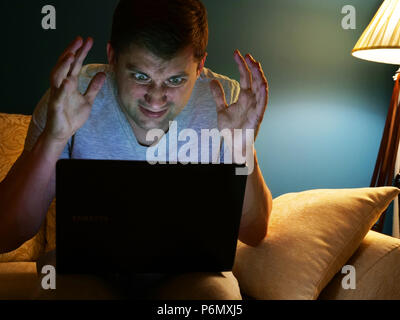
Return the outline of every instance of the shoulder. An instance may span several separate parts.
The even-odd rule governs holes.
[[[88,65],[84,65],[81,69],[79,77],[83,80],[86,79],[90,79],[99,72],[104,72],[108,73],[110,69],[110,66],[107,64],[86,64]]]
[[[108,98],[114,94],[112,93],[115,88],[114,79],[111,66],[108,64],[87,64],[82,67],[79,75],[78,82],[78,89],[81,94],[85,94],[90,83],[93,78],[97,73],[102,72],[106,73],[106,80],[96,97],[95,104],[100,105],[108,99]]]
[[[109,65],[105,64],[89,64],[82,67],[79,75],[78,82],[78,90],[83,94],[85,93],[88,86],[92,78],[99,72],[104,72],[107,74],[107,78],[110,74],[110,69]],[[50,97],[50,89],[49,87],[40,100],[37,104],[33,112],[32,119],[33,123],[41,130],[43,130],[46,123],[47,115],[48,102]],[[101,96],[104,93],[100,92],[97,96]]]
[[[210,82],[215,79],[219,81],[223,87],[225,93],[226,99],[228,104],[235,102],[237,100],[240,90],[240,85],[238,81],[230,78],[226,76],[215,72],[208,68],[204,67],[202,72],[198,80],[202,84],[208,87]]]
[[[107,64],[87,64],[82,67],[79,76],[78,83],[78,87],[79,91],[83,94],[86,90],[89,85],[90,82],[95,75],[100,72],[105,72],[107,76],[108,77],[110,73],[110,66]]]
[[[108,76],[110,73],[110,69],[109,65],[103,64],[89,64],[82,67],[79,75],[78,82],[78,88],[81,93],[85,93],[88,86],[92,78],[99,72],[105,72]],[[32,119],[33,123],[40,129],[43,130],[46,122],[47,114],[48,103],[50,95],[50,88],[48,88],[37,104],[33,112]]]

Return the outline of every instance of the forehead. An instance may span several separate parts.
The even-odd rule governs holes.
[[[136,46],[131,46],[125,53],[121,55],[121,63],[123,64],[122,68],[137,69],[136,71],[140,71],[153,74],[161,74],[181,72],[185,71],[187,72],[191,71],[196,64],[193,53],[193,49],[190,47],[185,48],[169,60],[165,60],[155,55],[150,51],[148,49]]]

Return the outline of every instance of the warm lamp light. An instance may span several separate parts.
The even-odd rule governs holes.
[[[352,55],[358,58],[371,61],[376,62],[400,65],[400,0],[385,0],[368,26],[363,33],[352,51]]]
[[[400,65],[400,0],[385,0],[363,33],[352,51],[352,55],[365,60],[382,63]],[[395,173],[395,166],[397,153],[400,140],[400,112],[398,111],[399,103],[399,83],[400,67],[394,76],[395,84],[382,138],[378,155],[370,187],[389,186],[393,185],[393,180]],[[373,229],[382,233],[384,222],[385,212]]]

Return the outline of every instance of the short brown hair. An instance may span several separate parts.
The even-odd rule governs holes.
[[[204,57],[208,43],[208,29],[207,12],[205,7],[200,0],[120,0],[114,13],[110,43],[114,50],[117,57],[132,45],[137,45],[147,49],[157,56],[165,60],[170,60],[181,50],[190,45],[193,47],[195,61],[199,61]]]

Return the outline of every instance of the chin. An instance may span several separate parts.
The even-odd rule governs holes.
[[[164,131],[168,130],[169,126],[169,120],[167,121],[162,121],[158,122],[153,120],[147,120],[145,121],[141,121],[139,125],[141,129],[148,131],[154,129],[160,129]]]
[[[144,117],[140,119],[140,127],[146,130],[157,129],[161,129],[165,131],[169,130],[169,123],[175,119],[173,117],[171,120],[171,116],[167,114],[161,119],[154,119],[144,118]]]

